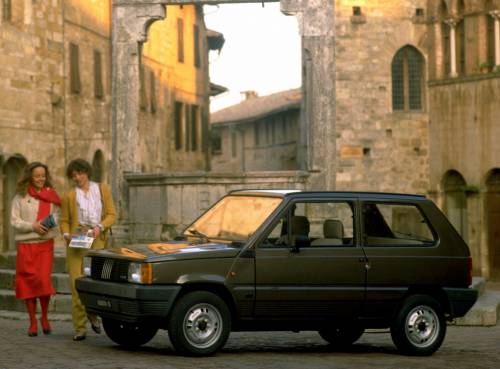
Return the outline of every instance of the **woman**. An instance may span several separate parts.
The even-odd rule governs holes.
[[[115,221],[116,215],[110,189],[107,185],[94,183],[91,179],[92,170],[90,164],[82,159],[75,159],[69,163],[66,172],[67,177],[75,183],[75,188],[67,193],[62,200],[61,223],[61,230],[68,244],[74,235],[83,233],[88,234],[95,238],[91,249],[104,249],[108,236],[108,231]],[[80,300],[75,285],[75,279],[82,275],[82,262],[87,250],[83,249],[68,247],[67,252],[67,267],[70,278],[72,293],[72,315],[75,332],[72,340],[79,341],[86,339],[86,330],[87,316],[90,321],[92,328],[96,333],[100,333],[100,325],[97,316],[91,314],[87,315],[85,309]]]
[[[28,335],[32,337],[37,336],[38,330],[36,316],[36,298],[40,300],[42,314],[41,319],[43,334],[51,334],[51,329],[48,317],[48,307],[51,295],[56,294],[51,282],[54,240],[58,233],[56,226],[59,213],[60,199],[57,193],[52,187],[50,174],[47,166],[39,162],[34,162],[27,165],[21,178],[17,185],[16,195],[13,200],[11,211],[11,223],[15,230],[15,238],[17,245],[16,270],[15,282],[16,298],[25,300],[30,320]]]

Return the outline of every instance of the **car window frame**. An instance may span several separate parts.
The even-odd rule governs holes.
[[[314,246],[308,246],[307,249],[314,248],[322,248],[320,249],[333,248],[337,249],[344,248],[354,248],[360,246],[359,234],[358,230],[360,225],[359,220],[360,216],[359,211],[359,199],[355,197],[339,197],[333,198],[325,197],[319,198],[301,197],[297,197],[291,199],[283,205],[283,209],[278,213],[270,224],[262,231],[261,236],[255,243],[257,249],[270,250],[274,250],[293,249],[295,246],[286,244],[282,246],[271,246],[263,247],[264,242],[277,225],[282,217],[286,213],[288,224],[290,224],[291,210],[296,203],[352,203],[352,213],[353,219],[352,223],[353,229],[353,239],[352,244],[348,245]],[[288,237],[290,237],[290,227],[288,227],[287,232]]]
[[[392,201],[388,199],[379,200],[371,198],[372,199],[361,199],[359,203],[360,221],[360,241],[363,247],[371,248],[384,247],[393,248],[397,247],[414,248],[430,248],[437,247],[440,243],[439,233],[438,233],[427,215],[418,202],[396,200]],[[365,217],[364,206],[366,203],[370,203],[390,205],[397,206],[397,205],[412,206],[416,207],[422,217],[425,221],[434,239],[433,242],[418,244],[399,243],[395,244],[369,244],[366,242],[365,229]]]

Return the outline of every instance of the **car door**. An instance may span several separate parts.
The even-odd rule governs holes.
[[[355,237],[356,221],[356,199],[332,199],[316,200],[297,200],[292,202],[271,226],[255,249],[256,265],[256,291],[255,314],[256,318],[289,319],[339,319],[356,316],[360,313],[364,300],[365,278],[366,273],[364,254]],[[340,222],[344,227],[345,235],[325,234],[325,222],[336,223]],[[302,223],[298,227],[300,232],[308,234],[293,234],[292,221],[302,217]],[[309,231],[307,225],[303,218],[309,222]]]

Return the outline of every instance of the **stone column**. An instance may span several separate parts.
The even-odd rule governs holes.
[[[458,75],[457,71],[456,54],[456,27],[461,19],[455,18],[451,18],[449,19],[444,21],[450,28],[450,77],[457,77]]]
[[[139,70],[142,44],[147,40],[148,28],[154,21],[165,18],[166,14],[165,4],[169,1],[163,0],[114,0],[112,12],[112,166],[111,170],[112,178],[112,189],[118,213],[119,220],[126,219],[127,190],[125,181],[123,176],[125,172],[137,172],[140,168],[140,159],[138,149],[138,132]]]
[[[500,10],[494,10],[489,13],[494,19],[494,34],[495,54],[495,66],[500,66]]]
[[[308,189],[321,190],[331,190],[335,189],[337,163],[336,156],[336,114],[335,91],[335,42],[334,1],[328,0],[281,0],[281,9],[283,13],[290,15],[296,15],[302,39],[302,63],[303,73],[302,90],[303,96],[300,129],[300,141],[298,147],[299,168],[310,172],[309,180],[307,185]]]

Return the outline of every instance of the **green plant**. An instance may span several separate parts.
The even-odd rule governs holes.
[[[488,62],[490,61],[486,61],[479,64],[479,66],[480,69],[488,69],[492,67],[492,63]]]
[[[480,192],[480,188],[478,186],[474,185],[463,185],[465,186],[461,186],[460,189],[462,191],[466,194],[477,194]]]

